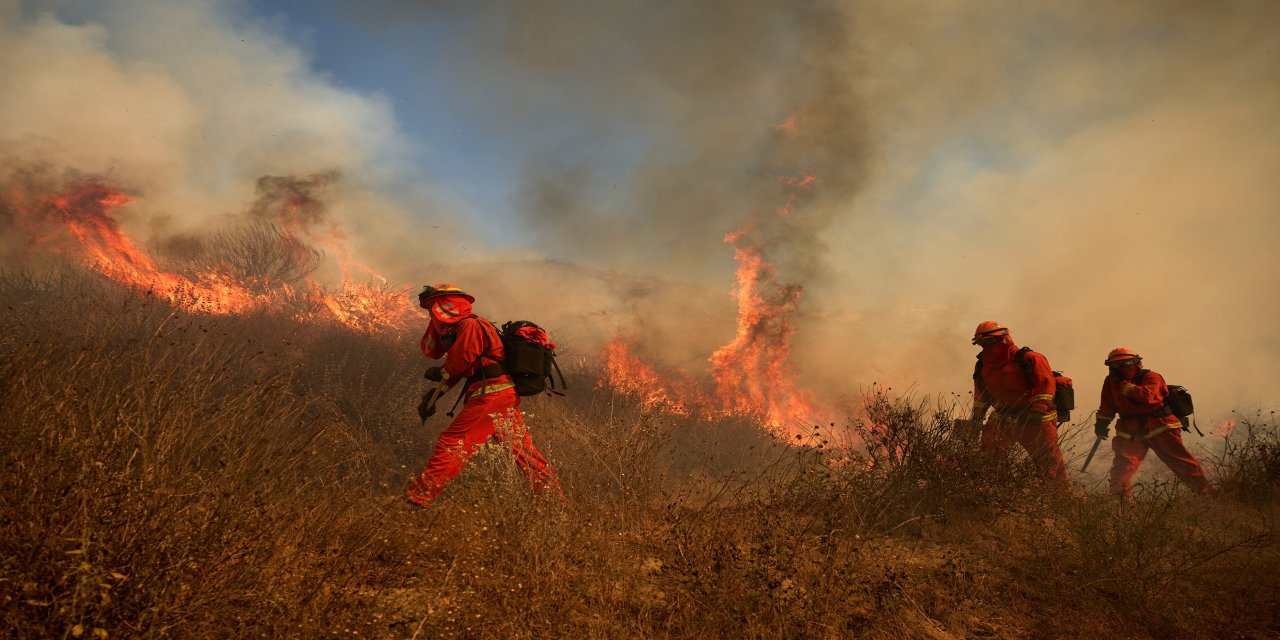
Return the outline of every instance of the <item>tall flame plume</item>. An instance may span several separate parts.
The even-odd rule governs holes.
[[[755,227],[748,225],[726,234],[724,241],[733,246],[737,269],[733,294],[738,310],[734,339],[709,354],[711,381],[700,385],[678,375],[660,376],[655,368],[634,355],[634,348],[620,337],[605,347],[602,355],[606,368],[606,383],[616,391],[639,398],[643,407],[680,415],[741,416],[756,418],[779,435],[797,435],[808,432],[816,418],[831,416],[832,410],[818,402],[812,393],[795,382],[798,374],[791,362],[791,342],[796,330],[792,320],[799,310],[804,291],[799,284],[780,283],[777,267],[767,259],[764,247],[753,241]],[[817,174],[803,173],[778,179],[787,191],[784,204],[775,210],[778,220],[789,217],[802,195],[820,182]],[[800,117],[799,111],[774,128],[789,136],[797,131]]]

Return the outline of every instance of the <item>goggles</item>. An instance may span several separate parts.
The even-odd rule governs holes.
[[[418,295],[419,302],[421,302],[428,298],[433,297],[442,293],[439,289],[431,286],[425,286],[423,290]]]
[[[1000,328],[974,335],[972,344],[978,345],[987,344],[991,344],[999,341],[999,339],[1008,334],[1008,329],[1004,328]]]

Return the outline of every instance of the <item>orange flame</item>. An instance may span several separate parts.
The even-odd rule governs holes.
[[[680,388],[677,394],[670,385],[662,385],[650,367],[631,355],[625,344],[616,341],[606,348],[605,359],[610,368],[609,383],[623,392],[629,390],[628,383],[636,380],[651,403],[660,406],[677,397],[676,403],[683,411],[693,403],[709,408],[712,414],[753,416],[780,435],[802,435],[807,433],[814,418],[820,415],[831,416],[834,410],[819,404],[808,390],[800,388],[795,381],[796,373],[791,363],[791,340],[796,330],[791,320],[799,308],[803,287],[793,284],[779,284],[777,268],[766,259],[763,247],[749,243],[758,225],[767,222],[760,220],[727,233],[723,241],[734,246],[734,256],[737,263],[735,297],[738,307],[737,328],[733,340],[713,352],[709,359],[715,392],[714,400],[688,391],[689,387]],[[775,211],[779,217],[788,217],[804,193],[820,183],[817,174],[805,172],[797,175],[780,177],[779,181],[786,187],[786,202]],[[803,111],[797,110],[773,128],[787,134],[798,133]]]
[[[134,288],[149,291],[188,311],[220,314],[244,312],[254,307],[258,302],[248,290],[230,281],[225,275],[214,272],[200,273],[193,279],[164,271],[126,235],[113,215],[114,210],[133,203],[132,197],[97,180],[87,180],[71,185],[65,192],[41,198],[12,197],[21,224],[31,229],[38,242],[54,242],[68,236],[76,243],[58,243],[58,247],[75,255],[92,268],[112,279]]]
[[[382,284],[345,281],[340,292],[329,293],[313,285],[313,293],[337,320],[355,331],[368,334],[380,333],[389,329],[400,330],[408,327],[414,316],[412,311],[406,303],[409,291]]]
[[[665,378],[658,373],[656,369],[633,354],[626,342],[620,339],[615,339],[604,346],[602,350],[606,378],[602,383],[622,394],[638,398],[645,409],[659,411],[676,415],[687,415],[691,413],[686,391],[678,390],[679,385],[669,377]]]
[[[303,238],[327,250],[334,258],[340,271],[342,282],[340,291],[331,292],[311,281],[311,292],[331,314],[333,318],[352,329],[364,333],[375,333],[389,329],[398,330],[408,326],[414,314],[405,303],[410,291],[393,285],[375,269],[353,257],[349,238],[339,223],[328,219],[325,204],[315,193],[332,185],[339,179],[335,171],[302,178],[271,176],[260,178],[257,185],[261,196],[255,208],[258,213],[272,218],[289,234],[297,238]]]
[[[803,288],[798,285],[777,283],[777,268],[765,258],[762,248],[747,242],[756,225],[747,225],[725,234],[724,241],[733,245],[737,268],[734,294],[738,307],[737,330],[732,341],[713,352],[709,357],[714,395],[695,392],[697,385],[664,383],[653,368],[633,355],[625,342],[618,339],[606,346],[603,354],[607,369],[607,383],[616,390],[639,397],[646,407],[686,415],[695,410],[706,412],[710,416],[750,416],[758,419],[780,436],[809,434],[809,426],[816,416],[832,414],[829,408],[820,406],[811,393],[795,384],[796,373],[790,361],[790,342],[796,330],[790,318],[798,311]],[[788,187],[788,204],[777,211],[782,216],[789,215],[801,189],[809,189],[819,181],[816,175],[804,174],[797,177],[783,177],[780,181]],[[787,121],[794,127],[794,116]]]
[[[805,173],[795,177],[785,176],[779,179],[782,183],[795,188],[810,188],[819,182],[819,178],[814,174]]]
[[[735,246],[735,257],[738,263],[736,297],[738,304],[737,330],[733,341],[712,353],[710,361],[718,395],[732,413],[762,415],[770,426],[777,427],[796,422],[807,423],[815,413],[815,403],[808,392],[798,388],[794,382],[794,371],[790,364],[790,340],[795,331],[789,317],[797,311],[803,289],[796,285],[784,285],[767,292],[763,289],[776,275],[776,269],[763,259],[759,248],[751,246]]]
[[[133,197],[99,179],[88,179],[72,184],[59,193],[41,196],[15,190],[4,196],[6,207],[16,212],[16,223],[31,235],[33,243],[45,249],[70,255],[106,277],[135,289],[148,291],[189,312],[209,314],[238,314],[260,309],[282,311],[285,301],[300,294],[288,287],[255,294],[246,283],[235,282],[229,275],[210,270],[190,277],[164,270],[125,233],[114,212],[134,202]],[[407,302],[409,290],[390,284],[371,269],[351,259],[345,235],[335,223],[326,235],[307,231],[307,225],[318,219],[320,203],[300,197],[285,202],[286,212],[277,217],[287,234],[299,232],[319,241],[339,255],[344,276],[351,274],[353,264],[361,267],[381,283],[358,283],[346,277],[340,289],[332,292],[312,281],[303,294],[309,306],[324,310],[328,318],[361,333],[397,331],[407,327],[413,318],[413,309]],[[318,320],[312,313],[305,320]]]
[[[801,196],[800,190],[809,190],[819,182],[819,178],[813,174],[806,173],[796,177],[784,176],[780,179],[781,182],[791,188],[788,192],[787,197],[787,202],[777,210],[781,217],[789,217],[793,211],[794,206]]]
[[[808,433],[808,426],[816,416],[831,413],[794,382],[795,372],[790,363],[790,340],[795,330],[788,317],[797,310],[802,288],[793,284],[766,288],[777,270],[763,258],[757,247],[737,246],[734,253],[738,263],[736,296],[739,309],[736,335],[731,342],[710,355],[713,393],[700,391],[701,386],[679,375],[662,375],[652,366],[633,354],[630,346],[620,338],[606,344],[601,353],[606,369],[604,383],[616,391],[637,398],[646,409],[681,415],[702,414],[709,418],[739,416],[756,418],[781,436]],[[734,242],[742,237],[738,232],[726,235],[726,241]]]

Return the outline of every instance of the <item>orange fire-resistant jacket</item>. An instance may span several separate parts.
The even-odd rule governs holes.
[[[1163,404],[1168,394],[1168,388],[1162,376],[1154,371],[1144,370],[1138,374],[1136,381],[1122,380],[1109,376],[1104,380],[1101,393],[1101,402],[1097,414],[1097,420],[1109,422],[1119,413],[1120,419],[1116,427],[1117,437],[1129,439],[1147,439],[1171,429],[1181,428],[1181,421]]]
[[[439,315],[433,308],[431,321],[421,341],[421,350],[426,357],[434,359],[444,357],[442,368],[450,381],[457,382],[477,374],[483,366],[501,362],[505,354],[500,337],[491,323],[472,312],[469,302],[459,296],[445,296],[443,301],[448,313]],[[487,393],[497,391],[495,384],[505,383],[510,387],[510,377],[503,376],[501,380],[493,380],[486,389]]]
[[[980,379],[975,376],[974,411],[979,416],[984,414],[989,406],[993,408],[997,419],[1022,422],[1056,422],[1057,414],[1053,404],[1053,398],[1056,388],[1055,380],[1047,360],[1043,355],[1029,350],[1023,356],[1026,366],[1016,361],[1014,356],[1020,348],[1010,342],[984,346],[979,358],[981,363]]]

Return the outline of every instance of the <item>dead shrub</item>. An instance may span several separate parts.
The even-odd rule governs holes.
[[[830,456],[825,472],[856,507],[858,527],[868,532],[886,532],[921,519],[943,519],[963,513],[1024,508],[1036,503],[1045,490],[1037,470],[1016,447],[1001,453],[979,451],[977,434],[965,431],[956,423],[957,404],[889,395],[885,389],[873,389],[864,400],[866,416],[855,421],[853,427],[862,445],[841,455]]]
[[[1142,486],[1131,498],[1122,501],[1112,496],[1091,496],[1064,502],[1056,520],[1062,527],[1052,535],[1065,541],[1064,547],[1049,543],[1044,551],[1070,550],[1058,563],[1074,572],[1078,569],[1078,589],[1096,590],[1112,605],[1122,610],[1156,611],[1166,606],[1168,595],[1185,589],[1227,555],[1265,548],[1274,543],[1274,534],[1266,514],[1230,512],[1203,500],[1186,501],[1174,483]]]
[[[213,320],[187,316],[86,275],[78,279],[5,281],[5,293],[26,286],[26,294],[6,300],[2,365],[5,443],[2,449],[0,543],[6,558],[0,587],[5,625],[23,636],[101,629],[119,635],[214,635],[303,625],[335,607],[337,593],[365,578],[355,566],[378,539],[377,518],[362,505],[369,497],[368,443],[324,397],[298,390],[286,354],[261,339],[278,330],[240,319]]]
[[[1141,494],[1125,507],[1104,498],[1053,498],[1019,450],[992,457],[955,429],[956,403],[874,392],[848,428],[804,426],[784,442],[752,420],[658,414],[594,384],[599,374],[587,366],[570,371],[570,396],[526,398],[526,422],[540,451],[554,464],[568,499],[535,490],[517,468],[508,444],[487,445],[427,511],[409,509],[396,499],[426,460],[447,417],[421,424],[414,412],[424,362],[403,336],[371,336],[269,314],[235,317],[192,316],[90,273],[0,274],[0,430],[0,622],[17,637],[114,635],[152,637],[844,637],[897,638],[1141,635],[1143,628],[1116,615],[1210,583],[1224,595],[1203,617],[1167,617],[1146,635],[1248,633],[1263,629],[1277,562],[1269,504]],[[1260,435],[1230,459],[1229,499],[1271,488],[1269,440]]]
[[[1206,461],[1214,471],[1219,490],[1240,499],[1260,504],[1273,501],[1280,490],[1280,432],[1274,412],[1264,415],[1259,412],[1250,417],[1238,416],[1236,426],[1223,439],[1223,450]]]

